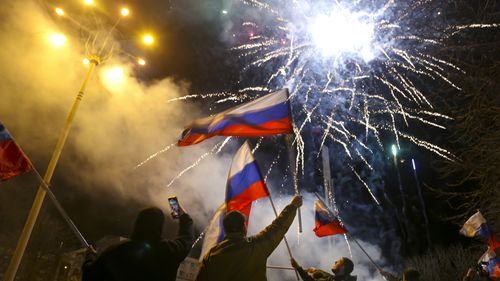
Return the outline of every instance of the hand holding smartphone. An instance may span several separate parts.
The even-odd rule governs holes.
[[[172,211],[171,216],[175,219],[179,218],[181,214],[181,210],[177,197],[173,196],[168,198],[168,202]]]

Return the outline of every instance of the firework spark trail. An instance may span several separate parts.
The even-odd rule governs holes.
[[[159,155],[166,152],[171,148],[176,145],[177,142],[175,142],[165,147],[159,151],[151,155],[143,161],[137,165],[133,168],[134,170],[142,166],[146,163],[155,158]]]
[[[167,100],[167,103],[177,101],[181,101],[191,99],[201,99],[223,97],[232,96],[232,93],[222,92],[221,93],[217,93],[201,94],[195,94],[183,96]]]
[[[226,137],[225,140],[215,145],[210,151],[205,153],[198,158],[193,164],[187,167],[183,170],[168,183],[166,187],[168,188],[177,180],[182,177],[185,173],[199,165],[199,163],[203,160],[208,156],[213,154],[217,154],[221,152],[225,145],[230,141],[232,137]]]
[[[371,190],[368,185],[361,177],[354,168],[350,165],[348,165],[352,171],[358,179],[364,186],[371,196],[372,198],[379,207],[381,207],[379,202]]]

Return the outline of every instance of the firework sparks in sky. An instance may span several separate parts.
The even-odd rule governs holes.
[[[217,103],[246,101],[276,89],[289,87],[296,128],[301,132],[307,126],[321,129],[321,147],[328,141],[339,145],[349,160],[362,162],[367,169],[374,170],[365,156],[372,153],[376,146],[383,150],[382,135],[392,134],[398,149],[402,140],[424,148],[448,160],[455,158],[451,152],[408,132],[410,126],[428,126],[445,130],[443,122],[452,118],[438,112],[426,95],[432,83],[443,83],[460,91],[460,86],[451,79],[450,74],[466,74],[457,65],[437,56],[434,51],[443,45],[443,41],[465,29],[497,27],[494,24],[448,25],[440,18],[441,12],[435,10],[420,12],[421,6],[431,1],[383,1],[369,0],[343,1],[339,0],[323,1],[235,0],[232,6],[240,18],[239,32],[245,34],[245,42],[232,48],[245,64],[242,74],[242,84],[246,86],[236,93],[223,92],[205,95],[192,95],[177,99],[182,100],[193,98],[215,98]],[[354,167],[350,165],[352,171],[368,190],[377,204],[377,200]],[[297,165],[303,164],[303,156],[298,155]],[[296,143],[304,145],[302,140],[296,138]],[[303,147],[298,147],[299,152],[304,151]],[[224,16],[232,12],[225,10]]]

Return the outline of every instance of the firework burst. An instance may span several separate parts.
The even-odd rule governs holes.
[[[384,150],[383,139],[391,134],[399,149],[401,141],[410,142],[449,160],[456,159],[451,152],[409,132],[411,127],[432,127],[445,130],[443,123],[452,118],[438,112],[426,95],[434,85],[443,84],[460,91],[460,86],[450,77],[466,73],[459,66],[436,55],[447,39],[467,29],[498,27],[494,24],[449,25],[442,17],[439,8],[429,1],[359,0],[353,1],[331,0],[316,1],[300,0],[287,1],[277,0],[230,0],[233,12],[225,10],[224,16],[232,16],[232,51],[237,53],[244,64],[241,81],[242,88],[236,93],[225,92],[182,97],[175,100],[202,98],[216,99],[215,104],[242,102],[284,87],[289,89],[297,132],[296,141],[298,145],[297,167],[304,162],[304,142],[300,134],[306,128],[320,129],[321,135],[320,149],[326,142],[338,144],[348,161],[363,163],[366,169],[374,170],[368,159],[377,147]],[[354,174],[364,185],[378,205],[378,201],[354,165],[348,165]]]

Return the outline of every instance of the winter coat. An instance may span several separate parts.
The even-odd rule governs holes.
[[[349,275],[339,276],[333,275],[322,270],[316,269],[312,274],[312,276],[307,273],[303,268],[299,266],[299,267],[296,268],[302,280],[307,281],[356,281],[358,277]]]
[[[193,238],[193,222],[188,214],[182,214],[179,219],[179,230],[176,238],[172,240],[161,240],[161,228],[158,232],[158,227],[163,227],[163,221],[152,223],[147,221],[141,224],[137,222],[131,240],[120,244],[104,251],[94,262],[85,264],[83,268],[83,272],[82,281],[175,281],[179,265],[185,258],[191,249]],[[151,229],[153,225],[156,229]]]
[[[201,268],[196,279],[198,281],[266,281],[266,265],[268,257],[280,243],[293,221],[296,213],[297,207],[290,203],[271,224],[262,231],[256,235],[251,237],[245,237],[245,233],[231,233],[227,234],[224,240],[210,250],[203,259]]]

